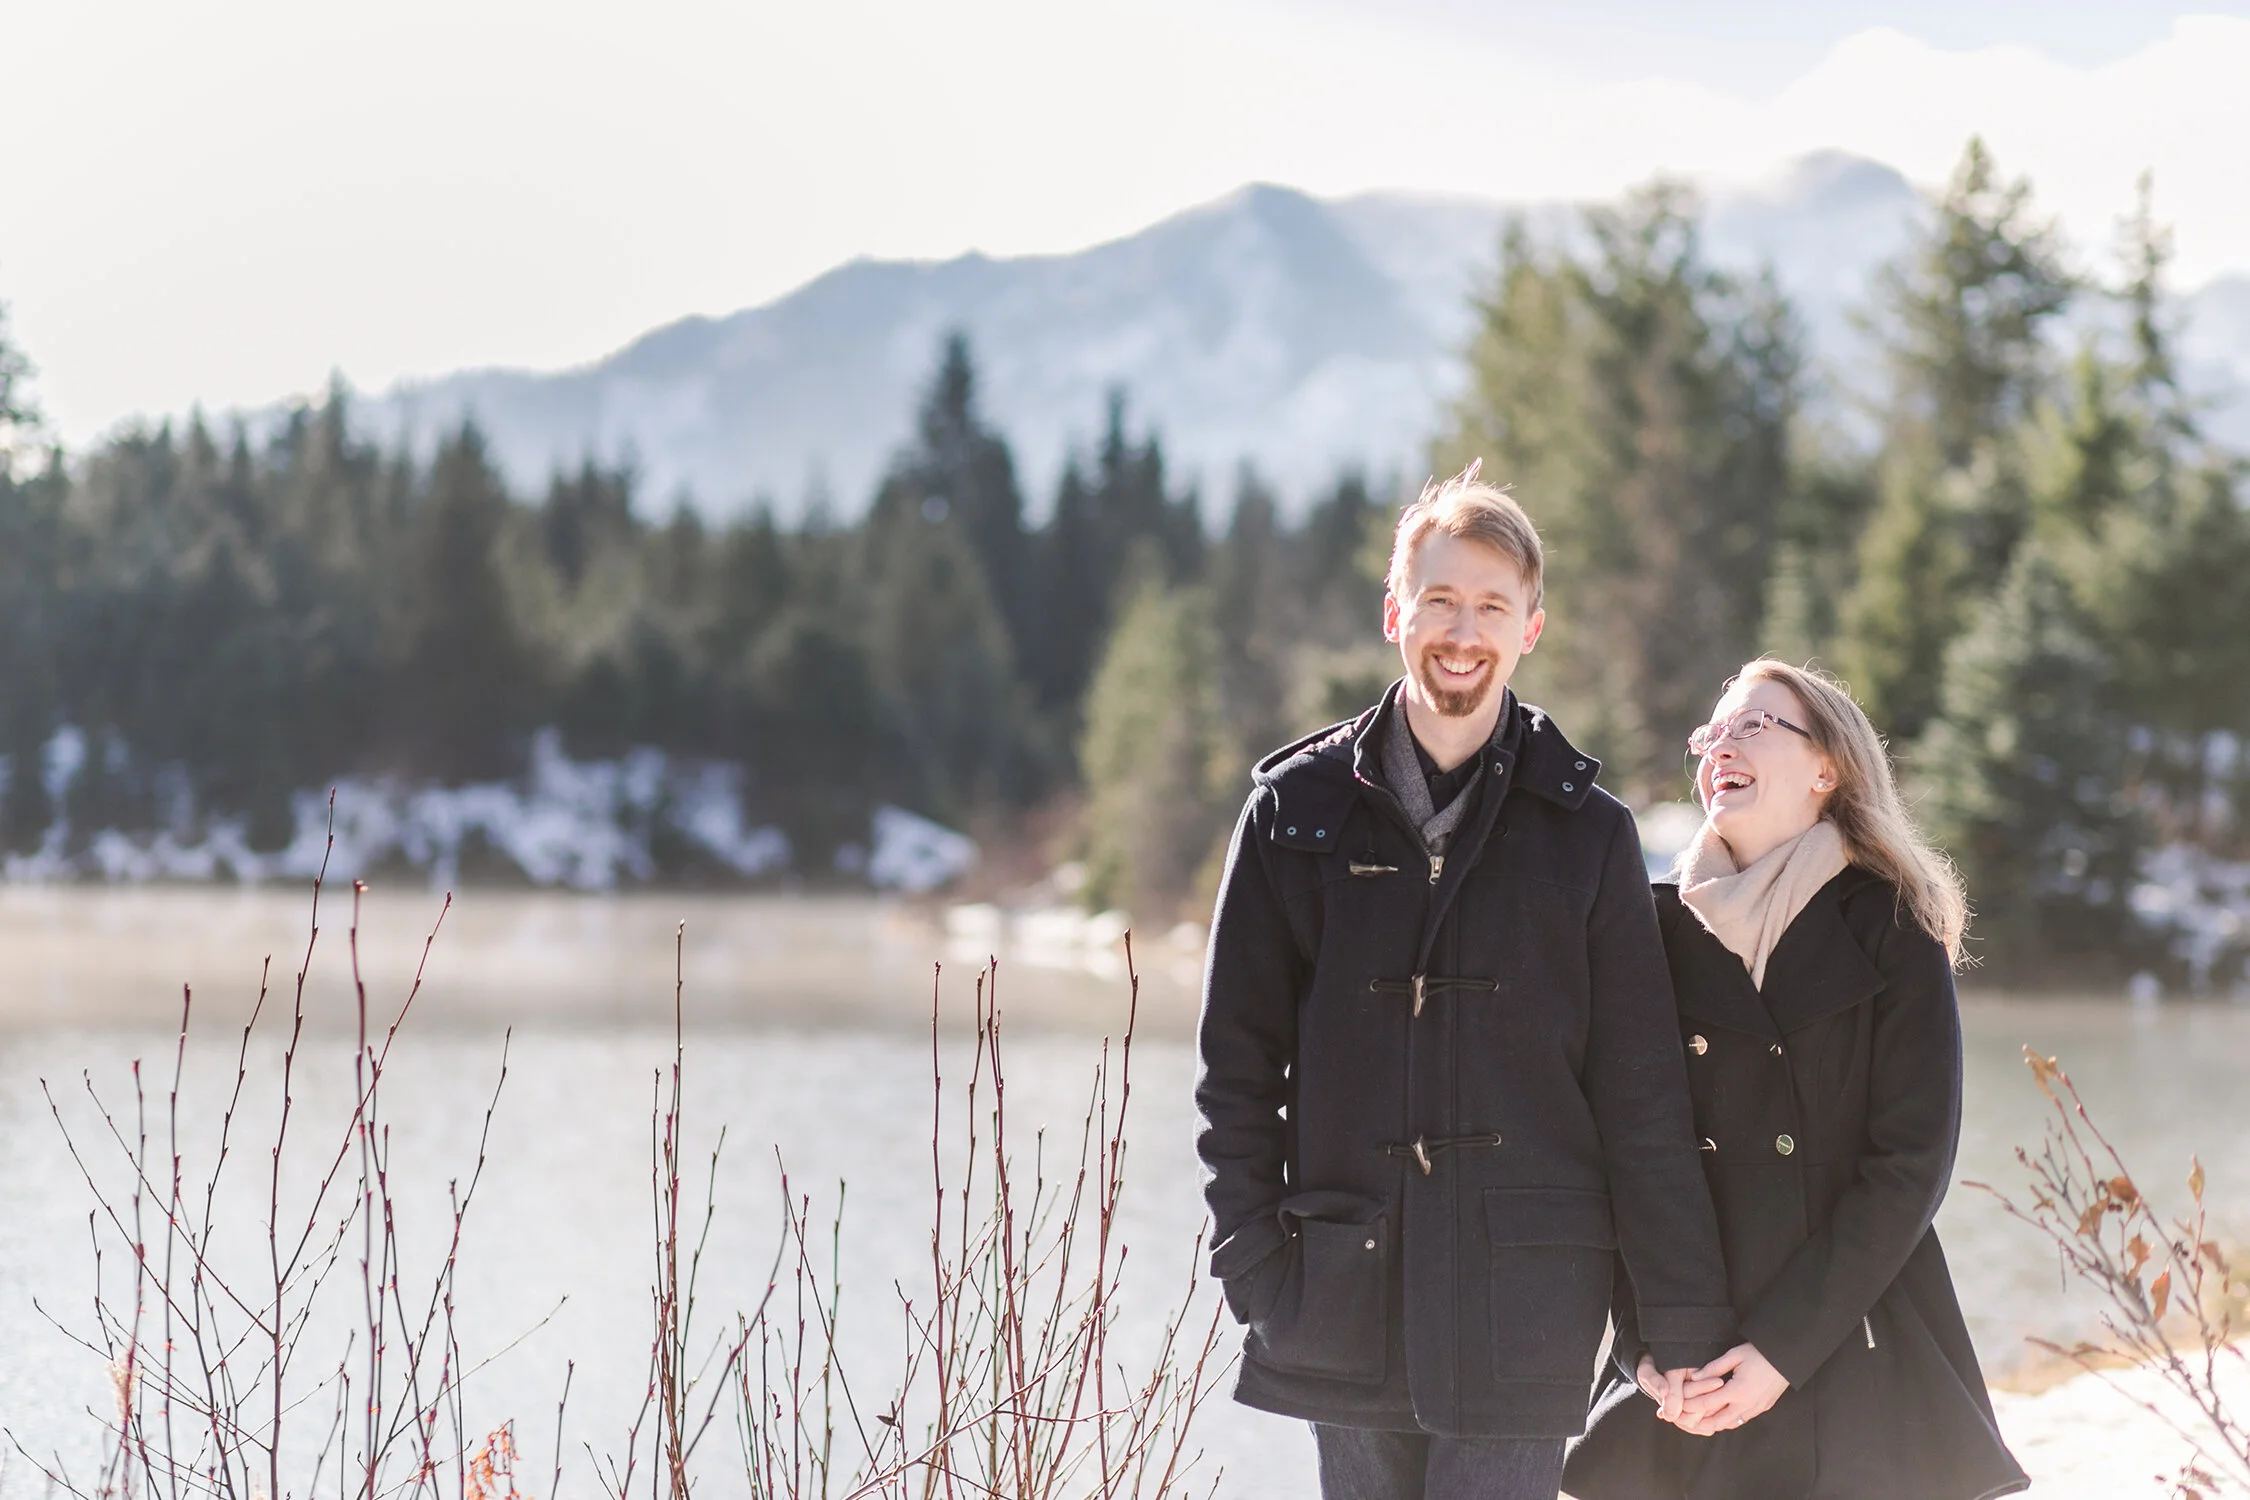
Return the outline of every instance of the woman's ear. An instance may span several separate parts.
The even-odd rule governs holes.
[[[1829,760],[1823,759],[1818,766],[1812,786],[1814,792],[1825,797],[1835,789],[1838,784],[1838,778],[1833,765]]]

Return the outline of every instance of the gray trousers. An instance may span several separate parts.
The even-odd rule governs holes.
[[[1451,1438],[1427,1434],[1359,1429],[1314,1423],[1322,1500],[1557,1500],[1564,1462],[1565,1439]]]

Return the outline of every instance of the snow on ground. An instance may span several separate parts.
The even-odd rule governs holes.
[[[2175,951],[2186,961],[2196,988],[2212,988],[2250,999],[2250,861],[2227,861],[2189,844],[2173,842],[2142,857],[2139,883],[2131,894],[2133,908],[2146,924],[2172,931]]]
[[[979,851],[974,841],[931,820],[893,806],[882,806],[874,810],[872,821],[872,848],[866,860],[866,875],[877,887],[922,895],[952,882],[975,865]]]
[[[1993,1399],[2002,1434],[2034,1482],[2031,1494],[2041,1500],[2160,1500],[2174,1493],[2169,1482],[2192,1455],[2187,1439],[2170,1423],[2203,1436],[2195,1410],[2146,1368],[2104,1376],[2083,1375],[2036,1395],[1994,1391]],[[2239,1350],[2222,1361],[2221,1392],[2238,1412],[2250,1413],[2250,1361]],[[2206,1494],[2240,1496],[2242,1489],[2224,1487]]]
[[[0,874],[10,881],[41,882],[97,877],[113,883],[177,880],[311,878],[325,863],[332,878],[352,879],[393,857],[428,875],[434,889],[456,885],[464,852],[481,844],[537,885],[604,892],[657,874],[653,840],[667,832],[738,875],[755,876],[788,868],[792,850],[780,829],[749,824],[742,805],[743,769],[727,763],[679,761],[646,746],[615,760],[573,761],[555,729],[536,734],[523,778],[458,786],[408,785],[389,778],[343,777],[330,792],[306,791],[294,797],[294,835],[282,849],[263,853],[249,847],[242,820],[198,817],[183,791],[164,831],[131,833],[109,827],[78,838],[67,811],[59,811],[34,852],[7,856]],[[88,761],[89,746],[81,731],[65,725],[46,746],[41,773],[52,806],[67,809],[70,790]]]
[[[656,877],[658,837],[669,837],[742,877],[775,874],[791,868],[792,846],[779,828],[751,824],[743,806],[745,767],[731,762],[681,760],[642,746],[615,760],[573,760],[553,727],[534,734],[523,777],[458,786],[408,785],[391,778],[344,777],[327,792],[302,791],[293,799],[294,835],[279,851],[253,851],[242,819],[198,817],[183,774],[171,776],[167,828],[151,833],[106,828],[80,836],[68,812],[69,797],[93,750],[84,731],[66,724],[44,746],[38,773],[56,815],[35,850],[0,859],[0,879],[37,884],[97,877],[108,882],[309,879],[325,867],[336,880],[354,879],[393,858],[427,874],[434,890],[456,886],[464,854],[481,848],[509,863],[533,885],[603,892]],[[950,883],[975,865],[980,851],[970,838],[904,809],[883,805],[872,811],[869,847],[851,846],[838,865],[880,889],[924,893]],[[131,764],[127,748],[113,744],[104,752],[121,765]],[[0,756],[0,792],[12,769]]]

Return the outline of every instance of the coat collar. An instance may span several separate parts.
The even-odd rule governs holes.
[[[1526,790],[1573,812],[1585,804],[1601,768],[1600,761],[1573,748],[1543,709],[1522,703],[1506,688],[1494,735],[1495,752],[1509,788]],[[1405,683],[1403,677],[1390,685],[1379,703],[1355,719],[1310,738],[1322,749],[1347,758],[1357,779],[1384,785],[1380,737],[1392,720],[1392,711]]]
[[[1883,976],[1844,920],[1843,901],[1849,894],[1878,877],[1856,866],[1848,868],[1818,890],[1782,936],[1767,963],[1765,990],[1756,989],[1742,960],[1729,950],[1679,901],[1676,886],[1661,886],[1670,909],[1666,914],[1680,1013],[1707,1023],[1777,1041],[1790,1032],[1864,1002],[1885,987]]]
[[[1506,690],[1496,738],[1506,743],[1511,716],[1521,725],[1508,781],[1571,811],[1585,804],[1601,769],[1601,761],[1574,748],[1542,708],[1519,702],[1511,690]],[[1381,784],[1379,736],[1404,682],[1395,680],[1379,702],[1352,719],[1335,723],[1271,752],[1254,768],[1253,779],[1260,784],[1272,784],[1318,760],[1334,761],[1364,779]]]
[[[1394,683],[1382,700],[1353,719],[1331,725],[1267,755],[1253,771],[1253,783],[1272,792],[1275,810],[1269,837],[1280,846],[1307,853],[1334,853],[1349,803],[1382,786],[1380,738],[1402,684]],[[1510,693],[1505,699],[1491,755],[1501,795],[1481,797],[1470,826],[1456,832],[1456,850],[1465,857],[1480,848],[1502,801],[1521,788],[1570,811],[1585,805],[1600,763],[1574,749],[1541,710],[1520,704]],[[1454,860],[1455,869],[1466,869],[1473,859]]]
[[[1535,706],[1518,704],[1515,709],[1523,721],[1522,752],[1516,775],[1518,786],[1573,812],[1586,804],[1602,766],[1599,760],[1578,750],[1568,741],[1543,709]]]

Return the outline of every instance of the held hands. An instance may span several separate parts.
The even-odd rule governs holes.
[[[1685,1376],[1677,1415],[1665,1417],[1690,1435],[1705,1436],[1738,1428],[1770,1409],[1789,1386],[1788,1380],[1751,1344],[1744,1342],[1697,1371],[1679,1373]]]
[[[1689,1399],[1708,1399],[1725,1384],[1721,1378],[1699,1378],[1700,1372],[1682,1368],[1659,1373],[1649,1355],[1644,1352],[1639,1361],[1636,1378],[1639,1389],[1658,1404],[1660,1418],[1667,1422],[1679,1424]]]

